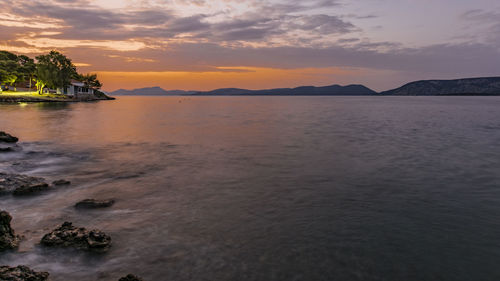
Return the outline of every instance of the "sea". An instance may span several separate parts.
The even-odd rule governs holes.
[[[168,97],[120,97],[116,100],[84,103],[0,104],[0,129],[20,138],[19,151],[0,154],[0,172],[23,174],[46,178],[49,183],[62,178],[73,183],[30,197],[0,196],[0,208],[13,216],[12,226],[24,239],[17,251],[0,253],[0,265],[26,265],[35,270],[49,272],[52,281],[80,280],[85,281],[114,280],[131,273],[150,281],[213,281],[336,280],[411,281],[440,280],[459,281],[500,280],[500,97],[250,97],[208,97],[172,96]],[[108,253],[92,253],[66,248],[48,248],[40,245],[41,237],[67,220],[80,227],[102,230],[112,237],[112,247]],[[87,198],[116,200],[111,208],[87,210],[75,209],[74,204]]]

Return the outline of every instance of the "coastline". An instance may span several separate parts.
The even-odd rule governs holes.
[[[68,97],[55,97],[45,96],[23,95],[2,95],[0,92],[0,103],[24,103],[47,102],[85,102],[90,101],[111,100],[115,100],[116,98],[107,95],[103,93],[98,96],[95,95],[91,96],[70,98]]]

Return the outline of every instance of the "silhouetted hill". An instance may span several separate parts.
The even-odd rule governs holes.
[[[349,85],[347,86],[333,85],[331,86],[321,87],[307,86],[295,88],[284,88],[261,90],[252,90],[232,88],[226,88],[209,91],[201,91],[197,92],[191,91],[180,91],[182,90],[167,91],[159,87],[146,88],[129,90],[120,89],[109,94],[113,95],[129,95],[152,96],[177,95],[183,96],[188,95],[217,96],[228,96],[251,95],[262,95],[275,96],[280,95],[289,96],[306,96],[329,95],[374,95],[376,92],[362,85]]]
[[[169,91],[165,90],[160,87],[149,87],[147,88],[143,88],[131,90],[120,89],[110,93],[110,95],[127,96],[127,95],[134,96],[151,96],[180,95],[188,95],[194,93],[194,92],[178,90],[173,90]]]
[[[190,95],[199,96],[243,96],[247,95],[256,96],[355,96],[378,95],[413,96],[431,96],[462,95],[466,96],[483,95],[500,95],[500,77],[487,77],[485,78],[471,78],[451,80],[424,80],[409,83],[399,88],[382,92],[378,94],[374,91],[362,85],[348,85],[346,86],[334,85],[322,87],[305,86],[294,88],[283,88],[260,90],[253,90],[233,88],[224,88],[211,91],[188,91],[176,90],[168,91],[158,87],[154,87],[129,90],[121,89],[110,93],[110,95],[163,96],[186,96]]]
[[[405,85],[399,88],[379,93],[382,95],[418,96],[465,95],[500,95],[500,77],[489,77],[487,78],[471,78],[451,80],[426,80],[413,82]]]
[[[376,92],[362,85],[349,85],[347,86],[334,85],[322,87],[306,86],[295,88],[284,88],[261,90],[252,90],[231,88],[219,89],[211,91],[194,93],[193,95],[214,96],[242,95],[275,96],[314,96],[323,95],[327,96],[336,95],[347,95],[351,96],[358,95],[374,95]]]

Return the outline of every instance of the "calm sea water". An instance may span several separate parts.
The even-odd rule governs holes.
[[[0,154],[0,171],[30,174],[53,180],[63,178],[74,184],[39,196],[26,198],[0,197],[0,208],[12,213],[14,230],[26,237],[18,252],[0,254],[0,264],[25,264],[37,270],[49,271],[53,280],[115,280],[128,273],[134,273],[149,281],[182,280],[416,280],[500,280],[500,97],[123,97],[115,101],[93,103],[0,105],[0,129],[20,137],[23,152]],[[113,248],[108,254],[100,255],[64,249],[46,249],[38,245],[41,235],[68,220],[79,226],[102,229],[113,237]],[[109,209],[80,211],[71,206],[85,198],[116,199],[117,203]]]

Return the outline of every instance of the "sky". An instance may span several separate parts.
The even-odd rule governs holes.
[[[0,0],[0,49],[34,57],[52,50],[58,50],[71,58],[81,73],[98,73],[106,91],[156,86],[166,89],[203,90],[231,87],[258,89],[307,85],[322,86],[336,84],[363,84],[375,90],[387,90],[411,81],[425,79],[446,79],[487,76],[500,76],[500,1],[495,0],[247,0],[21,0]]]

